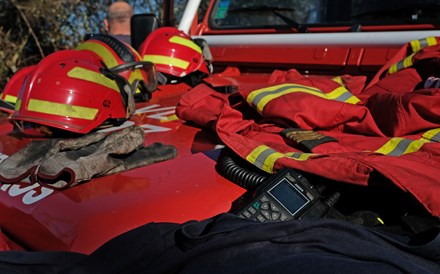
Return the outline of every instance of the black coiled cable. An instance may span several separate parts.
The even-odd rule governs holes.
[[[242,187],[248,190],[253,189],[262,183],[267,177],[252,171],[246,169],[237,164],[231,156],[227,155],[223,155],[223,157],[220,157],[218,164],[218,168],[224,177]]]

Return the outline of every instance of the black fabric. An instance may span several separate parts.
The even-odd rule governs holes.
[[[301,220],[278,223],[261,223],[242,219],[230,214],[222,214],[213,218],[199,222],[194,221],[183,224],[165,223],[151,223],[123,234],[113,239],[88,256],[66,252],[46,252],[30,253],[4,252],[0,254],[0,272],[5,273],[29,273],[52,273],[241,273],[392,273],[440,273],[440,238],[438,229],[433,230],[414,241],[408,237],[400,236],[370,229],[345,222],[329,219]],[[36,261],[35,253],[42,257],[43,264],[36,263],[31,266],[30,261]]]

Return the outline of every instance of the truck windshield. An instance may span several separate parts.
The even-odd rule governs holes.
[[[274,28],[293,28],[301,32],[307,32],[307,27],[359,25],[395,25],[428,24],[438,25],[440,16],[440,1],[436,0],[325,0],[280,0],[276,1],[270,0],[217,0],[214,5],[209,18],[209,24],[211,29],[233,29]]]

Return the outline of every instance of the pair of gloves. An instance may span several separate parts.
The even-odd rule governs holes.
[[[7,184],[19,183],[23,179],[30,177],[31,182],[37,182],[46,187],[57,189],[67,188],[92,178],[116,173],[174,158],[178,155],[175,146],[158,143],[154,143],[148,146],[144,146],[144,130],[136,125],[109,134],[98,132],[88,134],[77,138],[65,139],[50,139],[38,141],[33,141],[23,148],[0,163],[0,182]]]

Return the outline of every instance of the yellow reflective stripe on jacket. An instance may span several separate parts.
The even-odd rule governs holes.
[[[412,140],[399,137],[394,137],[396,138],[392,138],[382,146],[382,147],[375,151],[376,152],[387,155],[392,156],[399,156],[405,154],[416,152],[426,143],[426,141],[420,140]]]
[[[355,104],[361,101],[359,99],[348,91],[344,86],[340,86],[342,87],[339,87],[329,93],[325,94],[327,95],[327,99],[330,99],[342,102],[350,103],[351,104]]]
[[[341,77],[339,76],[335,76],[337,77],[332,78],[333,81],[341,85],[341,86],[345,86]]]
[[[425,38],[416,40],[410,41],[410,43],[412,50],[413,53],[417,52],[423,48],[427,47],[428,46],[432,46],[437,44],[437,41],[435,37],[429,37]]]
[[[114,90],[118,92],[119,93],[120,92],[118,87],[115,81],[111,80],[101,73],[99,73],[79,67],[73,67],[67,74],[68,76],[72,78],[79,79],[99,84]]]
[[[98,112],[98,109],[86,107],[67,104],[58,103],[42,100],[34,99],[30,99],[26,108],[30,111],[48,114],[61,116],[65,117],[78,118],[89,120],[93,120]]]
[[[297,160],[299,161],[303,161],[308,160],[312,155],[316,155],[318,154],[310,153],[292,152],[288,152],[290,153],[286,153],[285,156],[291,159]]]
[[[427,38],[410,41],[411,48],[412,52],[412,54],[408,56],[404,59],[390,66],[389,70],[388,68],[388,74],[392,74],[405,68],[407,68],[413,65],[413,57],[417,52],[426,47],[430,46],[437,45],[437,41],[435,37],[427,37]]]
[[[155,64],[167,65],[171,65],[182,69],[186,69],[189,65],[189,62],[178,58],[168,57],[170,56],[154,55],[144,55],[143,60],[145,61],[149,61]]]
[[[331,79],[342,86],[334,90],[342,89],[340,90],[344,90],[346,98],[345,100],[342,101],[349,103],[354,104],[355,104],[361,101],[355,96],[350,93],[346,88],[344,83],[343,82],[342,78],[339,76],[333,78]],[[341,97],[340,97],[341,99],[343,98]]]
[[[250,153],[246,158],[249,162],[261,169],[269,173],[273,173],[273,168],[276,161],[281,158],[286,157],[294,160],[303,161],[307,160],[313,154],[309,153],[292,152],[284,154],[277,151],[265,145],[260,145]]]
[[[428,141],[440,142],[440,128],[435,128],[437,129],[433,129],[429,130],[422,135],[422,139],[424,139]]]
[[[413,63],[412,59],[415,54],[416,53],[413,53],[401,61],[400,61],[396,63],[391,66],[390,67],[388,71],[390,75],[405,68],[407,68],[413,65]]]
[[[10,103],[16,103],[17,99],[17,97],[15,96],[10,95],[6,95],[4,99],[3,100]]]
[[[272,100],[290,93],[299,92],[310,94],[324,99],[340,101],[340,102],[355,103],[359,102],[359,99],[354,96],[343,86],[339,87],[332,91],[328,93],[324,93],[318,89],[311,87],[295,84],[283,84],[275,86],[260,89],[252,92],[248,95],[246,99],[249,104],[253,106],[261,113],[266,104]]]
[[[179,36],[174,36],[169,39],[169,42],[185,46],[190,48],[196,51],[201,54],[202,52],[201,48],[196,44],[190,40],[187,39]]]
[[[88,50],[93,52],[100,56],[107,67],[114,67],[118,65],[119,65],[118,61],[113,53],[107,48],[103,45],[100,44],[96,42],[91,41],[87,42],[86,40],[86,42],[79,44],[76,49],[79,50]]]

